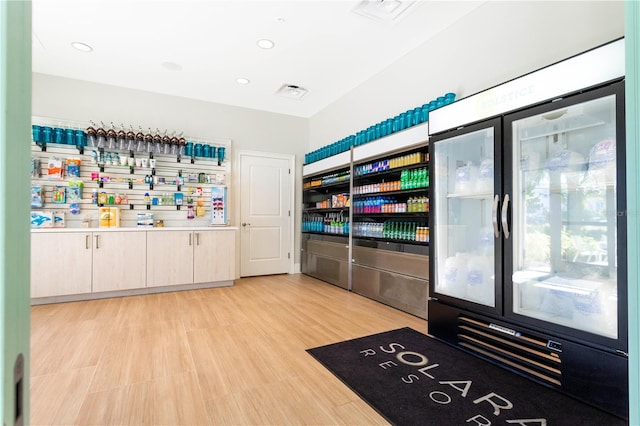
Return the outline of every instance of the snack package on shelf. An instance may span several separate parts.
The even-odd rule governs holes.
[[[82,193],[84,185],[83,181],[69,181],[69,186],[67,192],[67,198],[69,202],[74,202],[78,201],[82,199]]]
[[[40,178],[41,176],[40,163],[40,159],[37,158],[32,156],[31,159],[31,177],[34,178]]]
[[[31,228],[48,228],[53,227],[54,217],[52,212],[44,211],[31,211]]]
[[[141,212],[137,213],[137,227],[153,227],[154,225],[154,214],[152,213],[148,213]]]
[[[42,208],[44,205],[44,191],[42,187],[40,186],[31,186],[31,208]]]
[[[116,207],[99,207],[99,227],[120,227],[121,216],[120,215],[120,209]]]
[[[80,176],[80,168],[81,160],[77,158],[67,158],[66,160],[67,174],[68,177],[74,177],[79,178]]]
[[[47,162],[47,173],[48,179],[53,180],[62,180],[64,176],[64,165],[62,159],[55,157],[50,157]]]
[[[65,204],[66,202],[66,187],[62,186],[56,186],[53,188],[52,195],[52,203],[55,204]]]
[[[66,226],[65,221],[65,212],[63,211],[54,211],[53,213],[52,211],[53,219],[53,227],[58,228],[63,228]]]

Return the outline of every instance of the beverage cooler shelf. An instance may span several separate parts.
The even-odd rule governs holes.
[[[421,162],[407,166],[402,166],[373,172],[356,174],[355,177],[360,180],[365,179],[374,178],[378,178],[382,176],[395,175],[400,175],[404,171],[410,171],[418,169],[427,168],[429,163],[427,162]]]
[[[335,190],[337,188],[341,188],[348,189],[349,185],[349,181],[343,181],[345,182],[340,182],[315,186],[308,187],[304,188],[303,187],[304,191],[312,191],[316,192],[325,193],[331,190]]]
[[[334,207],[326,208],[308,207],[310,208],[305,208],[303,209],[303,213],[314,213],[333,212],[337,212],[348,211],[350,207]]]
[[[456,199],[454,198],[469,199],[478,199],[478,200],[491,198],[494,196],[493,192],[474,192],[472,193],[450,193],[446,195],[447,198],[451,198]]]
[[[367,192],[354,192],[353,194],[354,198],[362,196],[391,195],[402,195],[407,194],[407,195],[419,193],[421,194],[428,193],[430,187],[419,187],[421,188],[405,189],[392,190],[384,191],[386,190]]]
[[[397,212],[393,213],[363,213],[353,214],[354,221],[357,217],[358,219],[371,218],[400,218],[404,217],[413,218],[421,218],[426,220],[425,216],[429,212]]]
[[[303,230],[302,233],[305,234],[321,235],[328,236],[347,236],[347,234],[339,232],[327,232],[313,231]]]
[[[358,235],[353,237],[360,240],[364,240],[380,242],[391,244],[409,244],[419,246],[429,246],[429,241],[419,241],[403,239],[389,238],[367,237]]]

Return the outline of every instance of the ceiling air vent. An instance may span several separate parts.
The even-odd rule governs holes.
[[[362,16],[381,22],[391,22],[397,19],[409,9],[417,3],[417,1],[385,0],[362,0],[352,11]]]
[[[299,86],[295,85],[288,84],[284,84],[276,93],[276,95],[292,99],[300,99],[305,96],[308,92],[308,90]]]

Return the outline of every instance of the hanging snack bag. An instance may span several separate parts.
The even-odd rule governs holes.
[[[68,158],[66,161],[67,172],[67,176],[70,177],[74,177],[79,178],[80,176],[80,168],[81,160],[77,158]]]
[[[42,208],[44,205],[44,194],[43,190],[41,186],[32,186],[31,189],[31,208]]]
[[[60,158],[53,157],[48,159],[47,168],[47,175],[50,180],[63,180],[64,167],[63,162]]]
[[[62,186],[56,186],[53,188],[52,195],[52,203],[57,204],[65,204],[66,202],[66,187]]]
[[[37,158],[32,156],[31,159],[31,177],[33,178],[37,178],[41,177],[40,166],[40,160]]]
[[[44,228],[53,227],[54,218],[52,212],[38,211],[31,211],[31,228]]]
[[[54,211],[53,213],[52,211],[53,219],[53,227],[59,228],[63,228],[66,227],[65,222],[65,212],[63,211]]]
[[[69,202],[76,202],[82,199],[82,195],[84,183],[81,181],[69,181],[69,186],[67,192],[67,198]]]

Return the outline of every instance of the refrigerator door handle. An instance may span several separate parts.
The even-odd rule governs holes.
[[[500,235],[498,221],[498,217],[499,201],[500,197],[497,193],[494,197],[494,199],[492,211],[492,220],[495,238],[499,238]]]
[[[508,208],[510,199],[509,194],[505,194],[503,203],[501,211],[501,215],[502,227],[505,237],[505,239],[509,239],[510,235],[509,227],[508,222]]]

